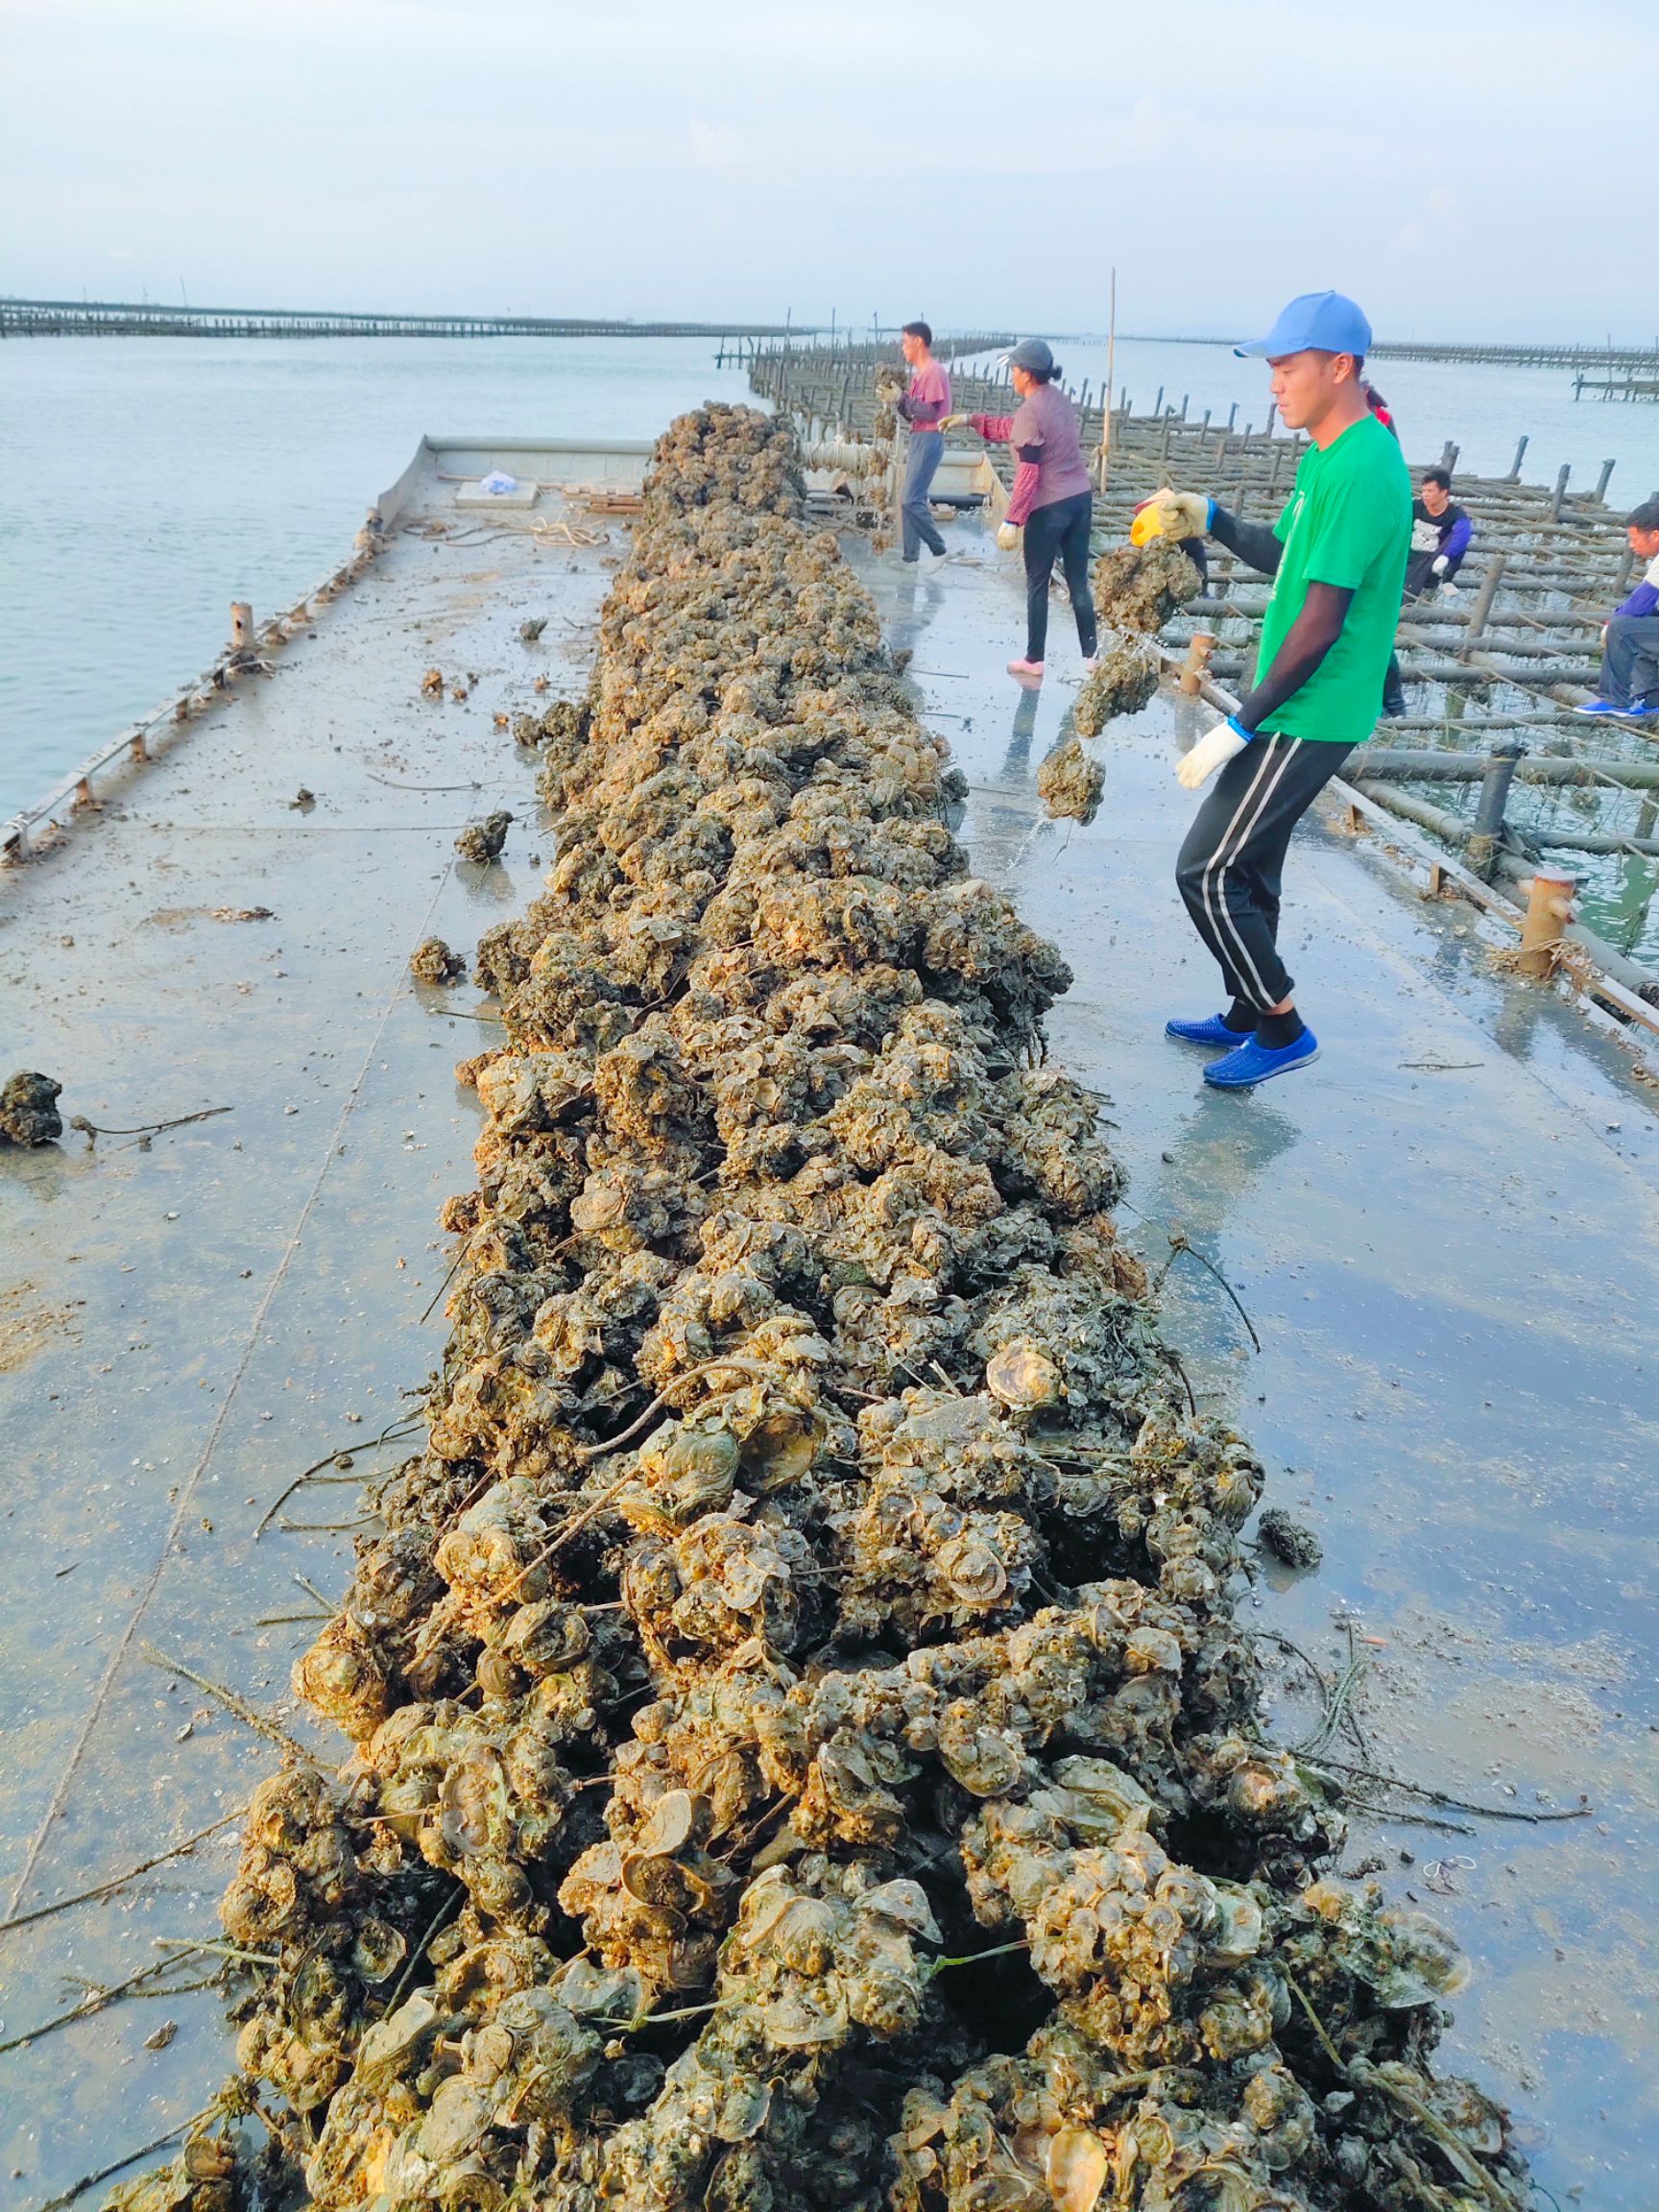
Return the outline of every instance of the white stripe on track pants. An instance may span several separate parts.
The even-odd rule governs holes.
[[[1353,745],[1275,735],[1255,739],[1219,770],[1181,848],[1176,869],[1177,884],[1196,929],[1219,963],[1229,994],[1262,1012],[1289,996],[1293,983],[1277,951],[1282,870],[1291,832],[1324,784],[1340,770]]]

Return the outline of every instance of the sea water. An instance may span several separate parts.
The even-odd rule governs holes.
[[[249,600],[258,621],[289,606],[345,557],[371,503],[402,472],[422,434],[654,437],[675,414],[710,397],[744,397],[746,373],[715,368],[713,340],[237,340],[43,337],[0,345],[0,820],[44,794],[56,780],[212,661],[228,638],[230,602]]]

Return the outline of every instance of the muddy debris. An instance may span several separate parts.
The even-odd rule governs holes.
[[[410,970],[416,980],[431,985],[446,985],[463,980],[468,973],[466,956],[453,950],[441,938],[433,936],[425,939],[417,947],[410,959]]]
[[[1098,812],[1105,787],[1105,765],[1086,752],[1075,734],[1045,757],[1037,769],[1037,789],[1048,817],[1055,819],[1070,818],[1085,826],[1092,822]]]
[[[504,848],[509,829],[515,818],[511,811],[494,810],[481,821],[466,826],[456,838],[455,849],[460,856],[474,863],[489,864],[498,859]]]
[[[431,698],[442,698],[445,693],[446,680],[441,668],[434,666],[428,668],[421,677],[420,690],[423,696]]]
[[[63,1125],[56,1104],[63,1085],[39,1071],[19,1070],[0,1086],[0,1142],[22,1147],[43,1146],[61,1137]]]
[[[714,405],[679,419],[660,442],[582,711],[553,710],[538,752],[558,851],[544,893],[481,942],[477,974],[500,997],[505,1040],[463,1065],[484,1109],[474,1187],[443,1212],[461,1247],[425,1447],[382,1486],[341,1608],[296,1667],[297,1693],[346,1740],[337,1772],[287,1766],[254,1793],[222,1919],[236,1945],[276,1959],[242,1985],[237,2093],[267,2112],[262,2202],[302,2197],[320,2212],[1456,2212],[1524,2200],[1503,2113],[1431,2065],[1458,1966],[1439,1931],[1324,1874],[1343,1838],[1342,1813],[1312,1773],[1263,1737],[1255,1646],[1235,1618],[1263,1471],[1242,1437],[1198,1417],[1111,1210],[1122,1184],[1089,1094],[1045,1057],[1044,1015],[1070,981],[1065,963],[971,867],[945,820],[961,783],[898,682],[871,602],[829,535],[808,528],[796,445],[761,413]],[[156,2203],[223,2212],[211,2176]]]
[[[1285,1565],[1300,1570],[1315,1570],[1322,1562],[1323,1551],[1320,1539],[1311,1528],[1283,1508],[1271,1506],[1262,1509],[1258,1520],[1258,1532],[1262,1546]]]

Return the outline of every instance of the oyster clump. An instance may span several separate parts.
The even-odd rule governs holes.
[[[1153,635],[1183,605],[1198,591],[1202,581],[1198,568],[1175,541],[1157,537],[1142,546],[1124,545],[1105,551],[1094,564],[1092,581],[1099,618],[1117,631]]]
[[[1137,635],[1118,638],[1101,656],[1079,690],[1074,709],[1075,727],[1084,737],[1096,736],[1109,720],[1140,711],[1156,693],[1160,673],[1158,659],[1147,637]]]
[[[294,1767],[255,1793],[223,1917],[237,1946],[274,1959],[244,2007],[241,2087],[276,2117],[262,2200],[497,2212],[1315,2212],[1491,2200],[1520,2169],[1498,2110],[1428,2068],[1456,1968],[1439,1933],[1320,1876],[1343,1831],[1328,1795],[1259,1725],[1256,1647],[1233,1618],[1241,1541],[1263,1474],[1241,1437],[1190,1412],[1180,1371],[1109,1213],[1122,1183],[1088,1092],[1044,1060],[1043,1016],[1070,979],[1061,957],[968,867],[944,820],[957,784],[897,680],[871,604],[830,536],[809,531],[792,437],[760,413],[714,406],[682,418],[659,444],[633,545],[607,602],[587,706],[550,711],[538,751],[558,853],[544,894],[479,947],[505,1037],[464,1067],[484,1109],[475,1187],[444,1211],[461,1245],[426,1447],[384,1485],[343,1604],[296,1669],[298,1692],[351,1746],[336,1775]]]
[[[1099,809],[1106,782],[1103,763],[1087,754],[1075,734],[1045,757],[1038,768],[1037,789],[1049,818],[1070,818],[1086,826],[1094,820]]]
[[[1258,1532],[1264,1547],[1284,1564],[1299,1570],[1310,1570],[1319,1567],[1323,1557],[1323,1549],[1316,1532],[1283,1508],[1267,1507],[1261,1512],[1258,1521]]]
[[[451,949],[441,937],[427,937],[417,947],[410,959],[410,971],[417,980],[433,985],[445,985],[464,979],[467,973],[466,956]]]
[[[26,1147],[41,1146],[60,1138],[63,1125],[56,1104],[63,1087],[55,1079],[37,1071],[23,1070],[12,1075],[0,1089],[0,1141]]]
[[[510,811],[499,809],[491,813],[480,822],[467,825],[456,837],[455,849],[460,856],[474,863],[487,864],[498,859],[504,848],[508,830],[515,817]]]

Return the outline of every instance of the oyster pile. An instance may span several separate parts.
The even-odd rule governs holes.
[[[585,709],[549,713],[541,752],[559,849],[545,896],[479,947],[507,1037],[466,1068],[485,1109],[476,1188],[445,1210],[463,1252],[426,1450],[387,1485],[342,1609],[298,1666],[299,1692],[352,1743],[337,1774],[289,1767],[257,1792],[223,1919],[235,1943],[279,1959],[246,2003],[239,2060],[311,2205],[482,2212],[953,2212],[1455,2207],[1518,2201],[1503,2117],[1473,2089],[1428,2073],[1455,1965],[1438,1933],[1317,1877],[1341,1834],[1339,1813],[1258,1726],[1254,1649],[1233,1620],[1241,1529],[1263,1478],[1240,1437],[1197,1418],[1110,1211],[1121,1182],[1087,1091],[1043,1060],[1042,1016],[1070,979],[1064,963],[968,865],[942,819],[958,780],[906,704],[868,598],[828,537],[808,533],[791,436],[757,412],[715,406],[679,420],[660,444]]]

